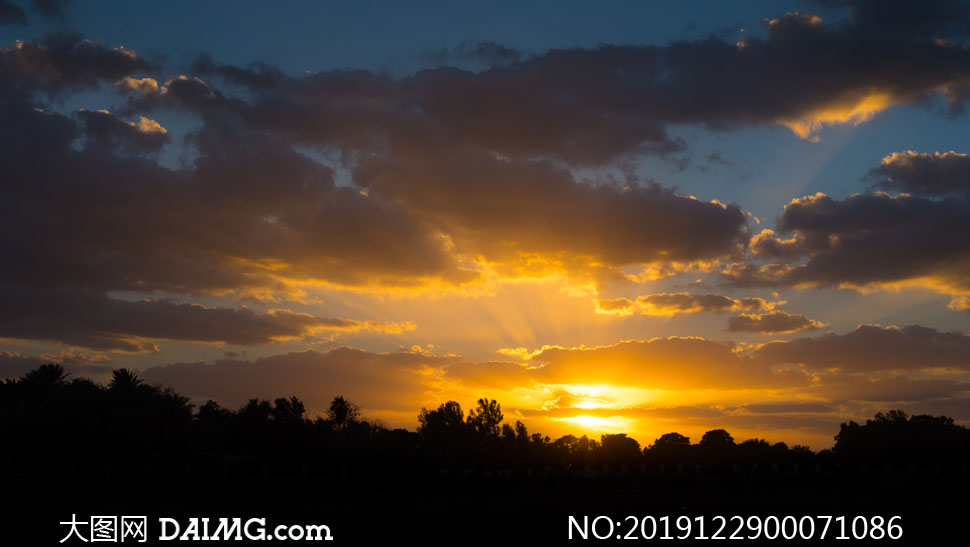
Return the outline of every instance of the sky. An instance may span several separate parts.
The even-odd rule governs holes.
[[[238,407],[249,399],[296,395],[316,414],[341,394],[389,427],[416,428],[419,410],[454,399],[468,410],[481,396],[500,401],[506,420],[550,436],[627,432],[645,446],[672,430],[697,439],[708,429],[725,428],[737,439],[756,438],[827,448],[841,423],[895,408],[970,422],[970,167],[966,104],[970,94],[970,3],[849,0],[809,2],[408,2],[191,2],[149,3],[0,0],[0,377],[16,377],[44,362],[59,362],[74,376],[104,380],[113,368],[126,367],[193,398]]]

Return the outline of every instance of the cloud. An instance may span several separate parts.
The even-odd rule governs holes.
[[[0,289],[0,301],[5,302],[0,315],[0,336],[12,338],[57,341],[65,344],[99,350],[138,352],[158,351],[155,341],[162,339],[242,345],[263,345],[287,339],[303,339],[325,331],[357,331],[365,329],[386,332],[398,332],[415,328],[411,325],[321,317],[280,309],[261,313],[245,308],[234,309],[206,307],[196,304],[178,303],[161,300],[130,301],[110,298],[102,293],[43,289],[28,290],[6,286]]]
[[[467,63],[480,65],[488,69],[513,65],[524,59],[525,53],[519,50],[491,41],[480,41],[466,40],[452,50],[442,49],[424,55],[425,59],[436,65],[444,66]]]
[[[0,25],[21,25],[23,26],[27,24],[27,18],[26,14],[22,8],[8,0],[0,0]]]
[[[822,4],[848,8],[856,25],[864,32],[888,35],[905,35],[929,39],[943,35],[966,36],[970,33],[970,6],[963,0],[945,0],[925,5],[918,5],[902,0],[822,0]]]
[[[528,363],[456,363],[445,368],[445,377],[476,385],[512,386],[557,385],[586,385],[635,386],[639,388],[677,391],[751,389],[785,390],[791,394],[801,394],[816,401],[871,400],[918,400],[956,395],[967,389],[966,373],[970,371],[970,336],[954,331],[941,331],[928,327],[912,325],[900,328],[863,325],[851,332],[769,342],[750,348],[742,348],[732,343],[697,338],[669,337],[644,341],[632,340],[606,346],[569,348],[547,346],[533,352],[522,349],[514,354]]]
[[[970,194],[970,156],[952,151],[941,153],[922,153],[910,151],[897,152],[883,158],[880,166],[871,170],[865,178],[887,190],[893,190],[928,196],[937,196],[955,193]]]
[[[752,297],[737,299],[715,294],[665,293],[657,293],[637,297],[637,304],[641,312],[646,315],[665,316],[703,312],[737,311],[754,312],[767,311],[782,303],[768,302],[762,298]]]
[[[138,123],[121,120],[104,110],[93,112],[81,109],[77,114],[84,125],[89,145],[111,150],[116,150],[131,153],[141,153],[158,152],[169,140],[168,131],[154,120],[142,116]]]
[[[517,365],[517,377],[550,384],[569,384],[637,386],[647,389],[680,390],[705,389],[741,389],[763,387],[791,387],[808,384],[808,378],[796,370],[773,370],[771,364],[754,360],[737,351],[734,343],[720,342],[693,337],[668,337],[642,341],[632,340],[606,346],[574,348],[546,347],[528,356],[530,368]],[[460,379],[468,373],[466,368],[448,367],[446,376]],[[503,364],[503,371],[511,368]]]
[[[260,122],[265,96],[251,105],[225,95],[196,77],[173,77],[160,86],[154,78],[131,75],[148,67],[134,51],[107,47],[72,36],[54,34],[37,44],[24,44],[5,49],[17,85],[49,92],[107,81],[136,94],[122,114],[140,121],[132,123],[107,112],[79,111],[84,133],[64,115],[38,109],[30,96],[5,106],[20,132],[9,146],[3,175],[15,182],[4,192],[13,209],[32,212],[30,218],[15,214],[6,221],[12,235],[5,250],[18,264],[4,281],[80,285],[106,290],[162,291],[179,293],[273,290],[300,282],[361,288],[459,286],[483,279],[483,270],[514,276],[569,272],[587,278],[628,265],[670,259],[716,258],[735,253],[746,238],[746,215],[738,206],[694,200],[657,185],[595,184],[576,180],[571,172],[547,160],[534,159],[503,160],[482,150],[458,149],[452,154],[424,147],[419,132],[413,137],[414,156],[403,146],[389,155],[372,153],[359,156],[352,167],[355,186],[336,185],[334,170],[294,148],[291,136],[300,128]],[[138,110],[188,109],[203,116],[204,126],[190,137],[198,157],[185,168],[172,169],[126,155],[157,151],[169,138],[162,126]],[[335,95],[334,114],[347,118],[348,126],[322,124],[339,132],[349,151],[360,124],[354,104],[372,105],[365,95],[348,101]],[[300,120],[309,120],[329,101],[325,94]],[[522,265],[535,257],[546,266],[537,274]],[[79,151],[73,144],[79,133],[87,137],[88,148]],[[34,227],[37,218],[57,218],[57,222]],[[30,188],[46,188],[43,198]]]
[[[781,402],[777,403],[759,403],[743,405],[740,409],[754,414],[777,414],[800,413],[829,413],[835,411],[836,407],[832,404],[820,402]]]
[[[8,128],[23,131],[2,150],[5,211],[0,223],[7,237],[0,242],[6,261],[0,281],[35,286],[189,293],[263,290],[286,294],[290,285],[299,282],[362,286],[415,286],[437,279],[460,285],[476,275],[458,265],[440,234],[397,204],[370,199],[354,189],[335,185],[332,170],[299,154],[275,139],[233,136],[205,139],[192,169],[172,171],[145,159],[104,154],[103,147],[112,145],[144,150],[156,147],[166,136],[148,121],[133,125],[103,113],[82,113],[90,141],[103,145],[96,150],[75,151],[70,145],[78,130],[67,117],[23,108]]]
[[[861,10],[844,25],[828,26],[815,15],[795,13],[765,21],[766,38],[746,38],[739,44],[712,39],[698,42],[676,42],[664,47],[603,46],[595,50],[555,50],[518,65],[511,71],[469,75],[444,71],[416,77],[412,83],[417,88],[428,79],[440,90],[426,106],[431,114],[447,107],[448,116],[475,116],[461,119],[466,127],[490,126],[508,119],[488,107],[500,103],[526,107],[505,115],[528,115],[536,127],[546,127],[567,142],[574,138],[572,127],[562,124],[561,108],[577,108],[582,120],[595,127],[590,137],[608,124],[614,125],[612,151],[602,150],[600,158],[634,149],[648,139],[658,142],[666,138],[661,131],[652,136],[622,123],[627,120],[638,122],[644,129],[653,124],[695,122],[726,125],[739,124],[781,123],[806,138],[826,124],[860,122],[891,105],[922,100],[930,93],[949,83],[959,83],[963,69],[950,52],[959,51],[958,46],[944,46],[932,40],[946,35],[949,25],[938,24],[938,36],[930,37],[918,29],[896,24],[892,34],[880,27],[881,10]],[[443,93],[462,91],[449,95],[485,105],[486,109],[455,109]],[[499,100],[485,101],[485,92]],[[952,62],[955,73],[943,69]],[[547,92],[553,88],[562,92],[557,96]],[[510,99],[515,88],[517,100]]]
[[[870,170],[865,179],[884,189],[906,192],[895,196],[882,191],[866,194],[853,194],[839,201],[822,193],[792,200],[776,218],[774,230],[765,229],[751,239],[748,246],[754,259],[777,262],[766,264],[736,263],[721,270],[730,284],[741,286],[832,286],[864,289],[875,287],[924,286],[955,297],[950,304],[951,309],[960,309],[960,300],[970,294],[970,283],[965,273],[970,263],[970,162],[967,155],[954,152],[930,153],[903,151],[884,157],[879,167]]]
[[[906,194],[894,195],[879,192],[874,194],[854,194],[842,200],[836,200],[822,193],[793,200],[775,220],[775,231],[791,237],[783,239],[766,230],[751,241],[752,254],[757,258],[783,260],[778,263],[761,266],[750,264],[726,268],[723,273],[735,285],[844,286],[862,288],[873,285],[909,284],[927,286],[948,294],[965,294],[970,291],[970,283],[965,273],[970,262],[970,203],[963,195],[934,199]]]
[[[623,297],[612,299],[595,299],[596,313],[600,314],[624,316],[632,315],[634,311],[634,301]]]
[[[970,311],[970,296],[966,296],[964,297],[956,298],[950,301],[947,306],[950,309],[957,311],[962,311],[966,312]]]
[[[755,332],[764,334],[777,333],[789,333],[807,330],[815,330],[829,326],[800,314],[790,314],[781,310],[775,310],[764,314],[743,314],[728,319],[728,330],[734,332]]]
[[[251,361],[228,359],[207,363],[179,363],[145,369],[141,374],[148,381],[159,382],[199,401],[212,399],[231,407],[241,406],[250,398],[271,398],[290,395],[300,397],[311,411],[323,413],[334,396],[343,395],[363,408],[365,413],[402,412],[409,414],[408,424],[415,422],[421,402],[421,393],[427,388],[425,372],[441,367],[452,359],[411,352],[374,353],[348,348],[337,348],[324,353],[309,350],[272,356]]]
[[[141,78],[134,78],[127,76],[116,82],[116,86],[123,90],[128,91],[142,95],[152,95],[158,93],[160,89],[157,80],[149,77]]]
[[[20,42],[0,49],[0,85],[9,86],[13,81],[49,93],[56,93],[69,89],[90,88],[102,81],[115,81],[135,73],[153,70],[153,66],[134,51],[123,47],[109,48],[99,43],[83,39],[79,34],[62,32],[43,35],[36,43]]]
[[[747,218],[741,207],[685,197],[658,185],[589,184],[579,181],[567,170],[548,161],[511,159],[482,152],[456,150],[444,156],[439,147],[415,151],[411,158],[408,149],[394,157],[361,158],[354,170],[354,178],[374,196],[403,202],[426,218],[436,219],[461,249],[485,256],[489,261],[510,262],[524,255],[563,256],[564,262],[599,263],[614,267],[658,261],[715,259],[734,254],[747,232]]]
[[[428,143],[431,135],[457,149],[482,149],[513,158],[542,156],[575,164],[601,164],[622,156],[646,152],[669,154],[682,150],[684,144],[666,134],[670,124],[695,123],[723,129],[744,125],[783,124],[803,138],[813,138],[824,125],[861,122],[894,105],[922,102],[944,89],[943,96],[959,109],[968,86],[967,51],[946,39],[960,35],[957,23],[966,24],[965,10],[951,10],[954,20],[928,15],[934,8],[912,10],[927,16],[906,21],[922,21],[927,27],[912,25],[885,14],[901,8],[889,6],[879,9],[859,9],[848,20],[830,25],[813,14],[796,13],[766,20],[764,38],[748,36],[739,43],[712,38],[694,42],[680,41],[663,46],[603,45],[594,49],[557,49],[522,60],[515,52],[492,43],[465,48],[511,64],[490,70],[470,71],[448,68],[423,71],[399,82],[362,71],[328,72],[286,82],[279,90],[255,102],[251,118],[265,128],[288,128],[306,140],[352,148],[378,140],[399,148],[402,133]]]
[[[39,13],[46,19],[57,19],[63,21],[66,15],[66,10],[73,4],[73,0],[31,0],[30,9]]]
[[[95,354],[90,354],[74,351],[64,351],[57,354],[25,355],[18,352],[0,351],[0,380],[18,378],[22,377],[28,372],[46,364],[53,363],[60,364],[68,375],[87,378],[102,382],[108,381],[111,375],[112,368],[103,364],[107,361],[106,357]]]
[[[255,62],[251,63],[246,67],[240,67],[218,63],[209,54],[201,53],[192,64],[191,72],[200,76],[216,75],[228,83],[243,86],[257,90],[271,89],[282,83],[286,78],[282,71],[277,67],[265,63]]]
[[[964,395],[970,390],[970,383],[953,378],[916,378],[895,374],[888,375],[850,374],[833,373],[819,376],[819,384],[811,390],[833,401],[906,402],[921,402]]]
[[[963,371],[970,371],[970,336],[954,331],[941,331],[930,327],[911,325],[900,328],[875,325],[861,325],[847,334],[828,333],[821,336],[784,341],[774,341],[759,345],[754,354],[755,359],[778,364],[799,364],[813,370],[837,369],[847,372],[864,372],[898,370],[912,371],[942,367]]]

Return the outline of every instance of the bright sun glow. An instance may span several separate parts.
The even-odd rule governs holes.
[[[581,426],[589,430],[597,432],[605,432],[607,433],[622,430],[625,424],[629,421],[619,417],[576,416],[572,417],[562,418],[560,420]]]
[[[615,420],[608,418],[589,416],[577,416],[575,417],[566,418],[566,420],[588,427],[595,428],[605,428],[611,426],[615,426]]]

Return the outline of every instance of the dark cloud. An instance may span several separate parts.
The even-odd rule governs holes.
[[[764,314],[743,314],[728,319],[728,330],[734,332],[755,332],[764,334],[777,333],[788,333],[809,330],[822,329],[828,325],[799,314],[790,314],[781,310],[775,310]]]
[[[943,415],[952,417],[959,423],[965,423],[970,422],[970,397],[953,397],[951,398],[915,403],[902,403],[897,407],[912,415],[926,414],[935,415]]]
[[[422,370],[441,366],[451,360],[417,353],[394,353],[378,354],[347,348],[338,348],[324,353],[309,350],[246,361],[231,359],[219,360],[213,363],[181,363],[149,368],[141,373],[145,380],[164,384],[196,400],[212,399],[233,407],[243,405],[249,398],[258,397],[270,399],[284,395],[298,396],[312,412],[323,413],[334,396],[343,395],[361,406],[366,412],[381,411],[407,412],[411,423],[417,415],[416,398],[425,388]]]
[[[505,67],[520,62],[525,56],[525,52],[490,41],[481,41],[467,40],[452,50],[443,49],[423,55],[425,59],[436,65],[449,65],[457,63],[469,62],[481,65],[486,68]]]
[[[962,301],[970,291],[967,272],[970,267],[970,160],[964,153],[923,153],[905,151],[886,156],[879,167],[870,170],[865,179],[884,189],[907,192],[896,196],[887,193],[855,194],[839,201],[821,193],[793,200],[776,219],[774,230],[765,230],[751,239],[750,248],[755,258],[778,261],[771,264],[734,264],[723,271],[730,283],[743,286],[799,285],[864,287],[868,285],[911,284],[925,286],[956,297],[950,304],[951,309],[962,309]]]
[[[806,138],[826,124],[860,121],[892,105],[923,101],[943,88],[956,109],[962,99],[960,89],[968,83],[970,54],[960,44],[949,42],[968,21],[961,2],[946,9],[886,5],[885,9],[859,7],[852,18],[831,25],[810,14],[796,13],[766,20],[764,37],[745,37],[741,43],[714,38],[674,42],[665,46],[604,45],[594,49],[560,49],[524,59],[519,52],[488,42],[466,43],[457,49],[460,56],[485,59],[502,67],[477,72],[445,67],[424,71],[399,81],[362,71],[334,71],[288,81],[283,87],[254,102],[250,120],[262,127],[293,132],[306,140],[353,150],[376,139],[392,148],[409,148],[403,139],[460,149],[479,149],[514,158],[544,157],[573,164],[596,164],[633,153],[648,152],[668,154],[683,150],[683,144],[667,135],[668,124],[695,123],[721,128],[747,124],[782,123]],[[900,17],[900,9],[925,15]]]
[[[491,41],[466,41],[459,45],[456,51],[456,55],[461,58],[487,63],[491,66],[502,66],[516,63],[520,61],[524,55],[522,51],[499,44]]]
[[[111,151],[134,153],[158,152],[170,139],[166,129],[153,120],[142,116],[138,123],[121,120],[107,111],[93,111],[81,110],[78,115],[84,125],[88,145],[94,146]]]
[[[335,318],[326,318],[285,310],[272,310],[266,313],[259,313],[247,308],[232,309],[156,300],[130,301],[110,298],[102,293],[44,289],[28,289],[0,286],[0,301],[4,302],[0,317],[0,335],[12,338],[59,341],[65,344],[99,350],[138,352],[158,351],[154,341],[162,339],[246,345],[268,344],[280,340],[305,338],[322,331],[353,331],[365,329],[399,331],[411,326]]]
[[[751,249],[756,257],[786,261],[767,266],[747,265],[730,268],[724,271],[730,281],[739,285],[771,285],[860,286],[909,282],[930,286],[944,292],[964,293],[970,290],[967,273],[970,263],[970,201],[961,196],[932,199],[918,196],[877,194],[853,194],[841,201],[822,194],[793,200],[776,219],[775,231],[764,231],[752,240]]]
[[[67,9],[73,4],[73,0],[31,0],[30,9],[39,13],[43,17],[49,19],[54,19],[64,21]]]
[[[32,286],[74,286],[88,289],[187,292],[205,292],[262,288],[287,292],[282,278],[323,279],[336,284],[405,286],[421,284],[423,278],[443,278],[459,283],[470,276],[459,268],[433,230],[397,205],[368,198],[355,189],[335,185],[332,171],[272,138],[202,135],[198,141],[201,154],[191,169],[173,171],[141,158],[121,158],[97,150],[75,150],[69,145],[77,132],[73,123],[63,116],[31,110],[13,110],[17,124],[7,124],[10,146],[0,150],[5,181],[0,243],[7,258],[0,280]],[[90,113],[85,120],[109,121],[108,128],[87,126],[95,140],[139,136],[140,128],[124,128],[120,120]]]
[[[274,274],[355,286],[418,286],[436,282],[457,285],[475,280],[479,274],[460,265],[460,255],[481,256],[497,264],[527,255],[567,253],[556,267],[578,270],[591,269],[578,262],[605,262],[608,268],[663,259],[717,258],[736,251],[745,238],[746,216],[737,206],[698,201],[658,186],[585,183],[549,160],[507,159],[467,148],[447,155],[422,143],[421,116],[410,106],[400,111],[401,127],[386,124],[397,107],[397,84],[363,73],[333,73],[305,79],[258,98],[253,105],[227,96],[196,77],[175,77],[160,86],[155,79],[131,77],[134,69],[146,67],[137,54],[59,35],[39,44],[8,48],[10,56],[28,58],[14,75],[20,85],[48,91],[108,79],[135,96],[122,114],[138,120],[138,110],[187,109],[200,115],[206,124],[190,138],[199,156],[189,168],[170,170],[136,158],[124,159],[104,152],[157,149],[165,139],[161,130],[149,131],[150,118],[135,125],[101,112],[81,112],[89,143],[99,144],[96,154],[73,149],[74,124],[53,112],[42,117],[29,99],[9,110],[36,139],[11,131],[15,146],[32,146],[7,167],[12,181],[29,176],[33,185],[13,183],[10,198],[16,209],[59,220],[37,231],[23,214],[10,220],[25,236],[9,240],[20,266],[11,273],[70,271],[78,283],[92,282],[107,290],[206,291],[266,286]],[[333,171],[295,150],[290,136],[304,126],[286,127],[286,117],[269,106],[294,94],[313,103],[299,115],[299,122],[332,134],[346,150],[362,150],[372,128],[395,139],[393,154],[364,154],[353,163],[355,187],[335,186]],[[203,59],[202,68],[228,76],[239,74]],[[64,68],[70,56],[98,60]],[[85,232],[56,232],[58,227],[85,225]],[[313,117],[329,113],[339,118],[318,125]],[[384,110],[370,114],[376,96],[383,100]],[[41,283],[49,274],[33,277],[31,283]],[[414,138],[400,138],[417,128]]]
[[[713,151],[705,155],[704,159],[704,163],[697,168],[702,172],[708,173],[713,171],[717,166],[728,167],[733,167],[734,163],[726,158],[718,151]]]
[[[254,62],[245,67],[217,63],[210,55],[203,53],[198,56],[191,66],[191,73],[202,77],[213,75],[220,77],[228,83],[242,86],[256,90],[266,90],[275,87],[283,82],[286,78],[282,71],[275,66],[259,62]]]
[[[259,343],[317,328],[290,317],[264,315],[239,323],[240,315],[195,310],[198,322],[228,320],[225,326],[240,329],[236,335],[213,323],[193,332],[134,322],[129,330],[120,318],[127,310],[138,317],[171,311],[164,303],[138,304],[107,298],[110,291],[232,294],[236,296],[298,294],[294,279],[360,286],[417,286],[434,279],[457,284],[473,279],[475,274],[459,267],[437,231],[398,204],[369,198],[356,189],[335,185],[332,170],[307,157],[279,138],[221,125],[192,135],[198,157],[191,166],[170,170],[143,153],[158,151],[168,140],[166,129],[144,115],[131,123],[104,111],[78,111],[76,120],[44,108],[30,90],[48,93],[113,81],[143,97],[166,95],[166,100],[208,109],[214,101],[230,111],[236,105],[195,79],[173,79],[160,90],[153,79],[127,76],[147,66],[132,50],[112,49],[68,35],[50,35],[38,44],[22,44],[4,49],[0,57],[0,88],[6,100],[0,102],[0,176],[5,181],[0,206],[0,245],[5,265],[0,274],[5,299],[36,321],[26,323],[7,313],[0,335],[55,340],[90,347],[134,351],[152,350],[156,338]],[[66,313],[42,313],[46,306],[56,310],[65,300],[83,302]],[[38,306],[25,305],[24,294],[31,294]]]
[[[835,368],[849,372],[898,370],[915,370],[943,367],[970,372],[970,336],[954,331],[940,331],[930,327],[911,325],[902,328],[873,325],[861,325],[854,331],[844,334],[827,333],[821,336],[784,341],[774,341],[761,345],[755,352],[755,359],[781,364],[799,364],[814,370]]]
[[[777,414],[800,413],[830,413],[836,410],[835,406],[829,403],[817,402],[783,402],[779,403],[760,403],[743,405],[740,409],[754,414]]]
[[[710,164],[717,164],[725,166],[732,166],[735,164],[723,156],[720,151],[714,151],[709,153],[705,156],[705,160]]]
[[[818,0],[820,4],[848,8],[851,12],[854,23],[864,32],[874,34],[916,36],[927,40],[941,36],[967,36],[970,32],[970,5],[964,0],[943,0],[922,4],[899,0]]]
[[[719,211],[704,202],[691,202],[667,190],[623,182],[613,185],[575,180],[561,165],[597,165],[635,153],[675,154],[684,145],[666,135],[670,123],[697,123],[723,128],[746,124],[783,123],[806,137],[825,124],[858,121],[895,104],[922,101],[942,88],[953,89],[963,80],[969,56],[961,47],[928,38],[918,29],[899,28],[892,36],[878,30],[867,11],[847,21],[830,25],[808,14],[792,14],[766,22],[766,35],[737,44],[715,39],[658,46],[605,46],[591,50],[554,50],[495,69],[476,72],[450,68],[429,69],[399,81],[365,71],[335,71],[283,80],[234,110],[243,122],[262,131],[288,135],[307,145],[337,148],[355,183],[376,197],[401,202],[443,228],[462,251],[500,262],[519,254],[559,252],[598,259],[613,267],[646,262],[663,257],[720,258],[731,253],[745,221],[735,205]],[[225,112],[224,101],[191,101],[198,112]],[[218,66],[206,61],[203,68],[212,71]],[[198,92],[215,93],[197,83]]]
[[[746,216],[740,207],[691,199],[659,186],[591,185],[576,181],[568,171],[546,161],[518,160],[470,153],[412,159],[363,159],[354,171],[356,181],[384,199],[404,201],[420,213],[440,220],[460,245],[483,252],[492,258],[507,259],[523,252],[551,254],[567,251],[572,255],[591,256],[614,266],[665,260],[689,260],[721,257],[733,252],[746,230]]]
[[[830,435],[832,431],[838,430],[838,424],[843,420],[838,417],[819,414],[806,413],[806,415],[790,414],[728,414],[719,419],[718,424],[725,428],[743,428],[759,436],[767,431],[790,430],[798,430],[820,434]],[[712,422],[704,423],[705,428],[714,426]]]
[[[23,9],[19,6],[7,0],[0,0],[0,25],[27,25],[27,16]]]
[[[916,378],[900,375],[837,374],[820,374],[819,384],[811,390],[833,401],[906,402],[921,402],[962,395],[970,390],[970,383],[950,378]]]
[[[865,178],[888,190],[893,190],[928,196],[937,196],[957,193],[970,194],[970,156],[952,151],[944,153],[920,153],[913,151],[905,151],[891,154],[883,159],[880,166],[871,170]]]
[[[60,364],[68,375],[75,377],[82,377],[103,382],[107,381],[111,375],[112,368],[103,364],[107,360],[90,355],[68,352],[62,352],[58,354],[30,355],[24,355],[17,352],[0,351],[0,380],[6,379],[21,378],[28,372],[46,364],[53,363]]]
[[[110,48],[99,43],[84,39],[77,33],[51,33],[40,38],[36,43],[22,42],[0,49],[0,86],[22,86],[51,93],[55,93],[74,88],[93,87],[103,81],[114,81],[136,73],[151,71],[155,67],[133,51],[122,47]]]

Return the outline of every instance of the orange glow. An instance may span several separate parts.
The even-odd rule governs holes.
[[[564,418],[554,418],[553,420],[564,422],[574,426],[579,426],[583,432],[595,434],[629,432],[632,428],[632,420],[620,417],[609,417],[585,416],[580,416]]]
[[[792,119],[782,119],[777,122],[790,129],[801,138],[813,142],[819,141],[816,133],[826,126],[838,125],[850,123],[856,125],[869,121],[876,114],[887,109],[895,104],[892,95],[885,93],[874,92],[860,98],[851,99],[844,104],[822,107],[807,113],[802,118]]]

